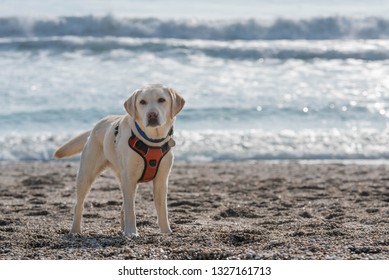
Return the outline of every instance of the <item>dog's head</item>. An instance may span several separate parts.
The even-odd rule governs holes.
[[[133,117],[136,121],[146,127],[157,127],[162,126],[168,122],[174,120],[175,116],[181,111],[186,101],[173,89],[164,87],[158,84],[150,84],[152,85],[147,85],[141,89],[134,91],[130,98],[124,103],[124,106],[129,115]]]

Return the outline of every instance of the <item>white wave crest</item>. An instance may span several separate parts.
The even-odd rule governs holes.
[[[175,136],[177,143],[175,150],[175,156],[177,160],[192,161],[243,160],[276,160],[307,159],[330,160],[337,159],[341,160],[352,159],[389,159],[389,154],[386,148],[389,129],[381,131],[366,128],[362,131],[345,131],[337,129],[325,130],[302,130],[302,131],[286,130],[277,131],[249,130],[215,130],[193,131],[185,130],[177,132]],[[0,138],[0,161],[35,160],[51,160],[53,151],[72,135],[53,135],[46,133],[38,135],[14,135]]]
[[[45,18],[28,19],[13,17],[0,18],[0,37],[49,36],[104,36],[150,38],[206,39],[221,40],[264,40],[297,39],[317,40],[322,39],[380,39],[389,38],[389,20],[378,17],[359,18],[337,17],[324,17],[300,20],[278,19],[270,23],[265,23],[255,19],[241,20],[163,20],[152,18],[145,19],[119,18],[112,16],[99,17],[95,16],[71,16],[73,17]]]

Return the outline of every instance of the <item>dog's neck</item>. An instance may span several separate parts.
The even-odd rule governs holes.
[[[174,122],[174,120],[169,121],[164,124],[164,125],[156,127],[145,127],[139,122],[134,121],[136,120],[132,120],[131,127],[132,130],[135,135],[147,144],[151,146],[160,145],[165,143],[170,140],[171,136],[170,132],[171,132]]]

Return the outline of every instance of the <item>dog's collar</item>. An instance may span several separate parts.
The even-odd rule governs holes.
[[[152,143],[160,143],[164,141],[169,137],[173,135],[173,125],[170,129],[166,137],[157,139],[154,139],[147,136],[145,132],[141,129],[137,122],[135,120],[135,127],[140,136],[145,140]]]

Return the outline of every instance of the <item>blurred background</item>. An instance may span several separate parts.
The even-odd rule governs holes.
[[[42,1],[0,0],[0,161],[49,160],[54,149],[75,134],[91,128],[102,117],[112,114],[125,114],[123,103],[134,90],[147,83],[161,83],[174,88],[184,96],[188,103],[176,121],[176,159],[188,161],[271,159],[279,160],[288,159],[388,159],[389,111],[389,1],[372,0],[368,1],[248,0],[233,1],[125,0],[104,1],[94,0]]]

